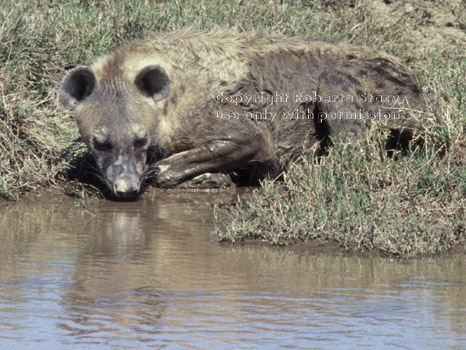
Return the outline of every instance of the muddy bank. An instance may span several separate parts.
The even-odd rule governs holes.
[[[228,208],[234,208],[238,200],[244,201],[253,198],[254,192],[259,188],[249,187],[242,187],[234,189],[214,190],[193,190],[179,189],[167,190],[151,187],[137,201],[129,202],[118,202],[92,197],[81,199],[69,197],[58,190],[44,190],[26,195],[20,202],[0,201],[0,210],[4,211],[11,207],[22,205],[39,207],[55,206],[59,205],[72,206],[75,210],[80,211],[86,216],[93,217],[103,208],[109,205],[118,207],[122,212],[137,207],[142,203],[157,201],[163,207],[164,202],[169,206],[178,203],[182,205],[190,202],[190,205],[203,207],[209,216],[214,216],[210,234],[213,239],[219,242],[220,247],[229,247],[232,243],[220,242],[218,234],[219,228],[224,226],[221,215],[214,215],[215,211],[222,212]],[[245,239],[233,244],[242,247],[273,249],[296,252],[306,252],[310,254],[319,253],[325,253],[343,256],[368,258],[372,257],[395,258],[399,259],[399,256],[377,248],[371,250],[345,247],[336,240],[330,240],[322,237],[303,240],[293,240],[285,241],[278,245],[272,245],[267,240],[259,239]],[[454,257],[466,255],[466,246],[461,242],[438,255],[445,257]],[[157,214],[148,212],[147,215],[156,217]],[[430,255],[423,255],[424,258]]]

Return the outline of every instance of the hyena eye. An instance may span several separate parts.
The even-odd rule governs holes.
[[[137,148],[143,148],[147,145],[148,139],[147,141],[147,137],[143,137],[143,138],[136,139],[136,141],[134,143],[134,147]]]
[[[95,150],[103,152],[106,152],[112,150],[113,146],[112,145],[109,141],[103,141],[103,142],[95,138],[94,139],[93,141]]]

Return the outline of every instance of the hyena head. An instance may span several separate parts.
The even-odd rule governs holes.
[[[161,100],[165,99],[170,94],[172,87],[170,76],[166,70],[157,64],[149,64],[136,71],[133,69],[124,71],[118,68],[103,68],[93,69],[89,67],[78,67],[70,71],[62,80],[59,90],[59,99],[62,104],[74,109],[78,126],[83,140],[91,152],[105,182],[117,198],[126,199],[136,198],[140,194],[141,186],[146,168],[148,147],[156,143],[154,137],[161,111]]]

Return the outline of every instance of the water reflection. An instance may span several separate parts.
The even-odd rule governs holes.
[[[352,349],[361,347],[418,349],[423,348],[462,349],[466,344],[466,286],[464,257],[416,260],[408,263],[390,259],[354,257],[337,250],[333,253],[285,248],[220,245],[212,235],[213,222],[210,204],[218,194],[193,193],[175,194],[160,191],[147,199],[132,203],[105,202],[97,212],[86,212],[76,208],[72,201],[8,205],[0,210],[0,348],[86,348],[95,346],[101,349],[130,348],[275,348],[282,347],[314,349],[325,348]]]

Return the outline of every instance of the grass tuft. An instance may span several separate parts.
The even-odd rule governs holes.
[[[256,239],[279,245],[314,239],[339,242],[345,248],[359,250],[377,249],[392,254],[405,257],[441,253],[466,239],[466,169],[457,167],[449,158],[441,158],[436,149],[428,144],[410,151],[405,155],[386,156],[385,143],[385,128],[378,123],[374,123],[369,133],[361,141],[350,143],[343,138],[335,139],[327,157],[321,158],[319,164],[307,159],[302,159],[285,174],[283,182],[265,181],[252,197],[237,202],[234,208],[217,210],[217,233],[222,241],[233,242]]]

